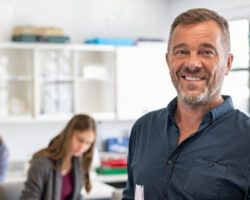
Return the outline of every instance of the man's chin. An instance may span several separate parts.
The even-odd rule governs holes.
[[[204,94],[200,95],[180,95],[182,101],[187,104],[190,105],[195,106],[202,105],[206,103],[206,102],[205,98],[206,99]]]

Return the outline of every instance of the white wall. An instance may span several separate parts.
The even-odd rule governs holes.
[[[33,153],[41,148],[46,146],[52,137],[58,133],[63,126],[63,123],[0,123],[0,133],[8,147],[10,155],[10,161],[21,161],[29,159],[32,154]]]
[[[170,0],[168,6],[169,11],[170,11],[169,15],[169,19],[171,20],[181,12],[191,8],[203,7],[207,8],[212,9],[218,12],[222,15],[229,20],[245,18],[250,16],[250,1],[248,0],[237,0],[239,1],[231,0],[219,0],[221,1],[215,0],[177,0],[179,1],[174,0]]]
[[[168,25],[170,25],[172,21],[176,16],[182,12],[192,8],[196,8],[201,7],[212,9],[218,12],[228,20],[233,20],[246,18],[250,18],[250,1],[248,0],[237,0],[239,1],[231,0],[219,0],[221,1],[215,0],[169,0],[168,3]],[[167,34],[169,33],[170,27],[168,27]]]
[[[167,4],[165,0],[155,0],[153,1],[143,0],[65,0],[13,0],[8,1],[0,0],[0,8],[5,7],[0,10],[4,12],[2,15],[0,12],[0,17],[5,16],[12,25],[8,25],[10,30],[13,26],[20,25],[49,26],[56,26],[64,28],[65,32],[71,36],[73,42],[80,42],[87,38],[100,36],[121,37],[130,37],[134,38],[139,37],[161,37],[165,38],[166,32],[166,25],[168,13],[167,8]]]
[[[23,161],[29,159],[33,153],[44,147],[48,145],[49,141],[56,135],[57,135],[66,124],[66,122],[36,122],[12,123],[6,122],[8,123],[0,123],[0,134],[3,138],[7,145],[9,149],[10,155],[10,161]],[[103,141],[109,137],[128,136],[133,123],[132,121],[119,121],[114,122],[111,121],[107,122],[97,122],[97,144],[98,148],[102,150],[103,146]]]

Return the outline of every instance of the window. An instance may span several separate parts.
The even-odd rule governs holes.
[[[231,51],[234,55],[234,59],[232,69],[228,76],[226,76],[223,88],[222,89],[222,94],[226,94],[232,96],[233,101],[236,108],[239,109],[249,115],[250,111],[250,102],[249,95],[250,97],[249,77],[250,73],[249,68],[249,20],[238,20],[236,21],[232,21],[229,23],[230,27],[231,41]]]

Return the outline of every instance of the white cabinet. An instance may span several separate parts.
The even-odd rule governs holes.
[[[116,64],[117,70],[117,114],[119,119],[124,120],[136,119],[143,114],[152,110],[160,108],[167,106],[168,103],[176,94],[171,82],[166,61],[165,62],[166,44],[160,45],[145,46],[127,47],[119,47],[117,50]]]
[[[75,113],[86,113],[90,114],[98,120],[111,120],[115,119],[124,120],[133,120],[148,111],[166,106],[169,101],[175,94],[168,73],[168,69],[165,62],[165,44],[161,45],[147,46],[135,46],[125,47],[76,44],[44,44],[22,43],[2,43],[0,46],[0,121],[18,119],[23,120],[64,120],[69,118]]]
[[[31,118],[34,112],[34,97],[34,93],[33,64],[33,50],[26,46],[22,48],[15,47],[4,45],[0,49],[0,114],[1,118],[7,118],[11,116],[17,118],[21,116],[24,118]]]
[[[0,121],[4,120],[23,119],[49,120],[53,120],[67,119],[75,113],[89,113],[97,119],[114,119],[115,115],[115,48],[110,46],[104,46],[52,44],[42,44],[6,43],[0,45],[0,117]]]
[[[75,74],[76,81],[75,82],[75,108],[76,112],[83,112],[92,113],[93,116],[98,119],[115,119],[115,47],[108,46],[101,48],[96,47],[96,48],[85,50],[81,50],[75,51],[75,63],[76,67]]]

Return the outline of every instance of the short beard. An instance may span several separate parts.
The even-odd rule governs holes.
[[[183,102],[190,106],[197,106],[204,105],[208,103],[209,95],[209,93],[207,89],[205,90],[207,91],[205,91],[201,94],[197,96],[193,95],[191,96],[187,96],[184,94],[180,92],[179,94],[178,92],[178,96],[181,100]]]
[[[205,88],[205,92],[204,90],[200,95],[195,96],[197,95],[188,96],[183,93],[179,91],[178,94],[178,98],[180,98],[180,100],[188,105],[193,107],[194,106],[199,106],[208,104],[212,96],[213,96],[220,91],[220,86],[215,86],[217,87],[209,88]]]

